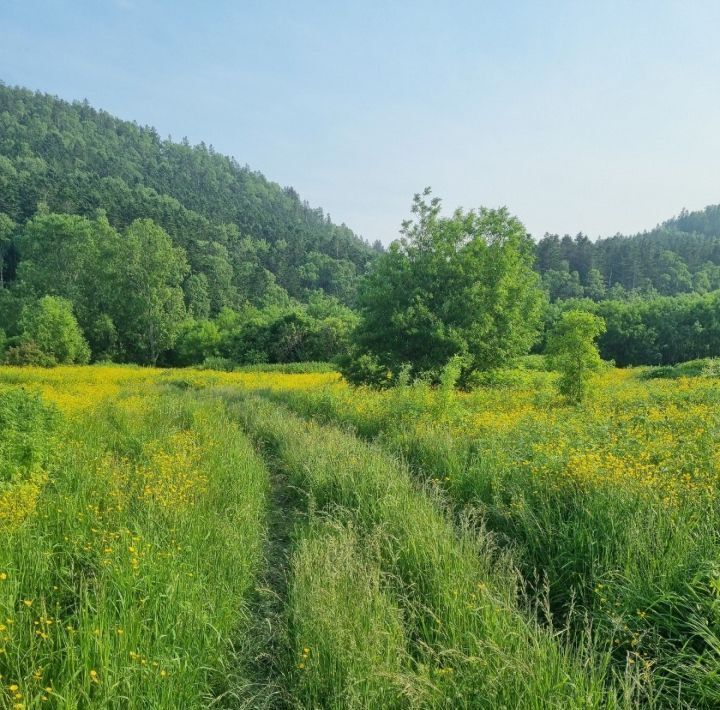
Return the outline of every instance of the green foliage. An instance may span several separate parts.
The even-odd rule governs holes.
[[[232,372],[235,368],[235,363],[229,359],[216,356],[209,356],[204,359],[198,367],[200,369],[221,371],[228,372]]]
[[[123,269],[118,275],[122,285],[110,300],[115,322],[120,332],[125,334],[124,348],[130,360],[155,364],[162,353],[173,346],[179,327],[185,316],[185,308],[181,284],[188,268],[184,252],[174,246],[166,233],[150,220],[136,220],[126,230],[122,241]]]
[[[67,364],[74,363],[83,364],[89,362],[90,350],[81,330],[73,314],[71,303],[64,299],[52,296],[45,296],[36,302],[25,307],[20,318],[21,343],[33,343],[48,360],[46,364]]]
[[[710,358],[705,361],[702,369],[701,374],[704,377],[712,378],[716,378],[720,377],[720,358]]]
[[[403,223],[402,238],[377,259],[370,274],[362,283],[359,298],[361,321],[355,332],[355,359],[366,356],[361,364],[350,363],[343,369],[355,381],[364,370],[376,380],[383,369],[396,379],[405,363],[410,363],[413,375],[427,374],[435,378],[451,357],[458,355],[464,357],[463,378],[476,370],[492,368],[530,349],[538,333],[542,299],[537,277],[532,270],[532,244],[521,223],[503,210],[456,211],[450,218],[440,216],[440,199],[426,200],[430,193],[429,188],[421,195],[416,195],[412,209],[417,218]]]
[[[6,214],[0,212],[0,289],[4,288],[5,282],[5,276],[8,265],[8,259],[13,245],[12,236],[16,226],[13,220]]]
[[[30,340],[21,340],[18,344],[9,346],[5,352],[4,361],[7,365],[20,366],[52,367],[56,365],[57,361],[53,356],[43,352],[35,342]]]
[[[631,294],[647,296],[660,295],[674,295],[691,292],[704,293],[720,288],[720,206],[715,205],[698,212],[685,212],[648,232],[632,236],[617,236],[592,242],[585,235],[569,236],[547,235],[540,240],[536,248],[538,268],[551,301],[585,297],[598,301],[607,297],[624,298]]]
[[[342,356],[338,362],[341,373],[347,382],[353,385],[361,385],[365,384],[380,388],[390,387],[394,384],[389,370],[381,364],[377,355],[357,351]]]
[[[208,320],[186,321],[181,327],[175,348],[177,364],[186,365],[201,363],[210,358],[218,357],[221,338],[221,333],[216,323]]]
[[[27,391],[19,386],[0,390],[0,472],[0,494],[4,484],[21,480],[45,466],[49,460],[53,445],[52,434],[58,421],[55,414],[41,399],[39,395]]]
[[[48,294],[61,297],[71,302],[96,358],[115,358],[153,364],[162,353],[173,346],[178,329],[185,316],[182,282],[188,271],[184,250],[174,247],[167,233],[150,220],[136,220],[121,234],[111,226],[103,213],[92,219],[73,215],[40,213],[25,225],[18,238],[17,245],[21,258],[13,291],[21,300]]]
[[[603,319],[590,313],[578,310],[566,311],[550,335],[547,349],[551,365],[560,372],[559,390],[570,402],[579,403],[587,396],[592,376],[603,364],[595,342],[599,335],[605,331],[605,324]]]
[[[306,308],[298,304],[287,307],[266,306],[262,309],[247,307],[239,312],[226,311],[218,317],[217,322],[220,333],[219,354],[240,364],[265,363],[287,363],[307,361],[329,361],[347,351],[349,335],[356,322],[356,317],[351,311],[334,300],[329,299],[321,306],[317,300]]]
[[[550,332],[566,310],[579,308],[602,317],[606,323],[606,330],[599,339],[600,355],[606,360],[614,360],[618,366],[635,365],[673,365],[681,362],[720,355],[720,290],[706,294],[684,294],[679,296],[642,298],[637,296],[626,300],[608,300],[597,303],[587,300],[575,300],[552,304],[546,314],[546,332]]]
[[[48,211],[92,217],[98,208],[105,211],[111,225],[120,232],[137,219],[151,219],[169,234],[174,246],[185,248],[191,276],[205,276],[206,302],[195,278],[187,286],[188,304],[194,317],[203,319],[216,314],[224,306],[237,307],[247,300],[257,305],[268,293],[280,289],[301,300],[318,287],[349,305],[355,298],[356,280],[377,252],[344,225],[335,225],[321,209],[312,208],[291,188],[283,188],[203,144],[192,146],[161,139],[154,129],[119,120],[84,103],[71,104],[54,97],[0,84],[0,211],[20,225],[35,215],[39,201],[45,202]],[[0,265],[4,252],[2,230],[0,226]],[[11,259],[7,273],[11,277],[14,264]],[[0,266],[0,288],[4,272]]]
[[[115,324],[110,316],[106,313],[101,313],[91,322],[88,333],[88,338],[92,345],[92,353],[95,360],[111,361],[118,355],[119,349],[119,336]]]
[[[236,370],[242,372],[272,372],[288,374],[327,373],[336,372],[336,368],[332,363],[322,362],[307,361],[300,363],[260,364],[244,365],[237,367]]]

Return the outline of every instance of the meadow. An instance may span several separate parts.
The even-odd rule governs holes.
[[[449,380],[435,388],[418,381],[386,390],[351,388],[330,369],[227,372],[110,366],[0,369],[0,708],[13,708],[664,708],[720,707],[720,563],[718,559],[720,395],[716,367],[607,370],[598,375],[589,400],[570,407],[556,395],[555,375],[531,357],[515,369],[496,371],[469,393],[457,393]]]

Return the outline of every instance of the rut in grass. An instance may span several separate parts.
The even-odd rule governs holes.
[[[286,660],[290,655],[287,622],[287,594],[292,533],[300,513],[298,491],[289,486],[286,476],[273,464],[271,456],[264,459],[269,472],[270,489],[268,499],[265,545],[263,555],[263,568],[254,591],[249,601],[250,625],[244,632],[244,638],[238,640],[238,662],[248,683],[236,692],[233,698],[219,704],[218,707],[249,708],[264,710],[288,708],[295,706],[284,681]],[[264,452],[258,447],[256,452],[262,457]]]
[[[327,516],[356,535],[355,566],[367,570],[375,564],[380,580],[379,594],[368,607],[373,615],[366,634],[374,640],[376,628],[394,629],[388,609],[397,611],[403,621],[398,647],[404,659],[394,668],[381,659],[383,648],[377,643],[374,648],[384,673],[393,678],[383,688],[367,685],[369,691],[387,694],[386,707],[547,707],[548,699],[562,707],[614,707],[633,706],[626,688],[606,686],[606,658],[588,649],[582,658],[570,654],[562,638],[543,629],[525,615],[515,602],[517,581],[512,570],[499,568],[482,540],[455,529],[431,499],[415,486],[407,469],[394,458],[340,430],[304,421],[282,408],[253,397],[235,395],[236,410],[247,429],[271,450],[293,484],[308,492],[317,507],[316,517]],[[327,623],[328,637],[316,639],[314,674],[292,675],[297,698],[312,698],[312,707],[362,707],[362,702],[350,703],[342,683],[350,679],[356,687],[367,681],[373,668],[366,665],[367,676],[360,675],[350,656],[343,667],[337,660],[346,653],[346,638],[356,640],[363,631],[357,617],[338,603],[335,627]],[[316,628],[324,623],[323,609],[304,604],[304,615],[316,614]],[[378,554],[361,564],[356,561],[379,538]],[[288,602],[297,610],[297,575]],[[331,688],[327,675],[334,671],[336,686]],[[312,577],[307,579],[307,592],[314,593]],[[325,604],[332,606],[332,598],[325,596]]]

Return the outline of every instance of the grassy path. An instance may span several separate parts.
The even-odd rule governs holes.
[[[550,610],[556,624],[571,626],[573,637],[580,646],[587,643],[587,617],[593,620],[593,638],[612,654],[612,674],[630,676],[645,704],[711,708],[720,704],[720,626],[716,612],[718,502],[689,494],[668,506],[662,499],[663,494],[621,483],[591,486],[559,485],[560,476],[538,475],[525,464],[542,455],[534,451],[553,437],[549,432],[532,433],[530,423],[514,438],[474,438],[442,425],[415,427],[410,423],[394,425],[385,418],[385,428],[367,418],[362,418],[361,436],[406,459],[418,480],[429,481],[443,490],[459,518],[469,513],[482,521],[513,553],[532,596],[549,589]],[[272,402],[280,402],[304,417],[345,426],[357,426],[359,420],[329,393],[305,391],[263,392]],[[706,432],[686,434],[688,446],[713,450],[718,434],[711,424]],[[718,394],[686,395],[689,407]],[[635,402],[637,418],[659,404]],[[667,476],[680,475],[681,460],[668,467]],[[583,411],[568,410],[568,418],[582,419]]]
[[[295,705],[285,683],[286,667],[291,654],[288,635],[287,603],[290,556],[294,529],[299,523],[298,519],[301,514],[298,492],[289,486],[285,475],[270,459],[265,462],[268,470],[270,486],[267,509],[266,536],[263,552],[262,572],[258,576],[257,584],[249,602],[250,624],[244,635],[244,671],[249,681],[242,693],[225,706],[234,708],[241,707],[259,709],[290,708]]]
[[[632,705],[629,695],[616,695],[606,684],[606,657],[568,653],[560,638],[531,621],[516,605],[518,578],[489,545],[486,537],[454,529],[428,494],[415,488],[409,472],[390,456],[344,432],[308,422],[258,398],[226,393],[227,406],[286,474],[289,483],[306,494],[308,515],[294,538],[288,590],[288,629],[294,667],[287,665],[286,684],[301,707],[570,707],[615,707]]]

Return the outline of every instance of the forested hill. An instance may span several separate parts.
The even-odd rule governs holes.
[[[538,243],[536,265],[553,300],[586,296],[596,300],[625,297],[626,293],[672,295],[693,292],[705,293],[720,288],[720,204],[695,212],[684,211],[650,231],[632,236],[618,235],[593,242],[582,234],[575,237],[547,235]]]
[[[329,216],[301,201],[294,189],[282,187],[207,146],[161,139],[156,130],[114,117],[83,102],[70,103],[51,96],[0,84],[0,211],[20,225],[33,216],[41,204],[51,212],[94,216],[99,208],[105,211],[111,226],[122,230],[137,218],[150,218],[167,231],[175,245],[185,248],[193,276],[204,275],[209,283],[227,283],[222,297],[213,299],[213,310],[278,296],[278,286],[302,301],[318,288],[348,304],[353,302],[356,279],[374,255],[373,249],[344,225],[333,225]],[[7,254],[5,279],[13,277],[13,254]]]

